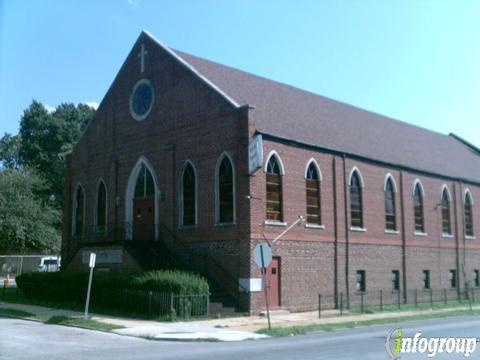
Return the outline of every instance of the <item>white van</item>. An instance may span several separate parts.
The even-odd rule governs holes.
[[[59,256],[51,256],[47,257],[42,257],[40,260],[39,271],[42,272],[55,272],[60,270],[61,262],[61,257]]]

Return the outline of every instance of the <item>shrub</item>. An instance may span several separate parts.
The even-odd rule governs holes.
[[[203,277],[190,273],[177,270],[154,270],[133,277],[131,283],[131,288],[139,290],[148,290],[166,293],[182,294],[201,295],[209,293],[209,286],[207,282]]]

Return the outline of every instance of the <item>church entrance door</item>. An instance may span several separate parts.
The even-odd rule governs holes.
[[[134,198],[133,202],[134,216],[134,220],[133,239],[135,240],[146,241],[155,240],[155,219],[154,200],[154,196],[150,197]]]

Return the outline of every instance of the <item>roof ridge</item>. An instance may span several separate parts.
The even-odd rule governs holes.
[[[232,105],[238,109],[241,105],[218,86],[205,76],[197,69],[194,66],[184,59],[172,49],[164,44],[159,40],[151,33],[147,30],[142,30],[142,34],[148,37],[159,46],[168,53],[189,70],[202,81],[211,88],[224,98]]]

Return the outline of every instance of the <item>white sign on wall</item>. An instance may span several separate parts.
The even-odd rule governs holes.
[[[262,135],[259,134],[253,137],[252,141],[249,146],[249,173],[250,175],[260,168],[262,167],[263,161],[263,144]]]
[[[239,281],[239,291],[246,292],[258,292],[262,290],[262,279],[260,278],[240,278]]]
[[[123,263],[123,255],[122,250],[95,250],[96,256],[96,263],[101,264],[108,264]],[[88,264],[90,260],[90,254],[94,251],[90,250],[84,250],[82,253],[82,264]]]

